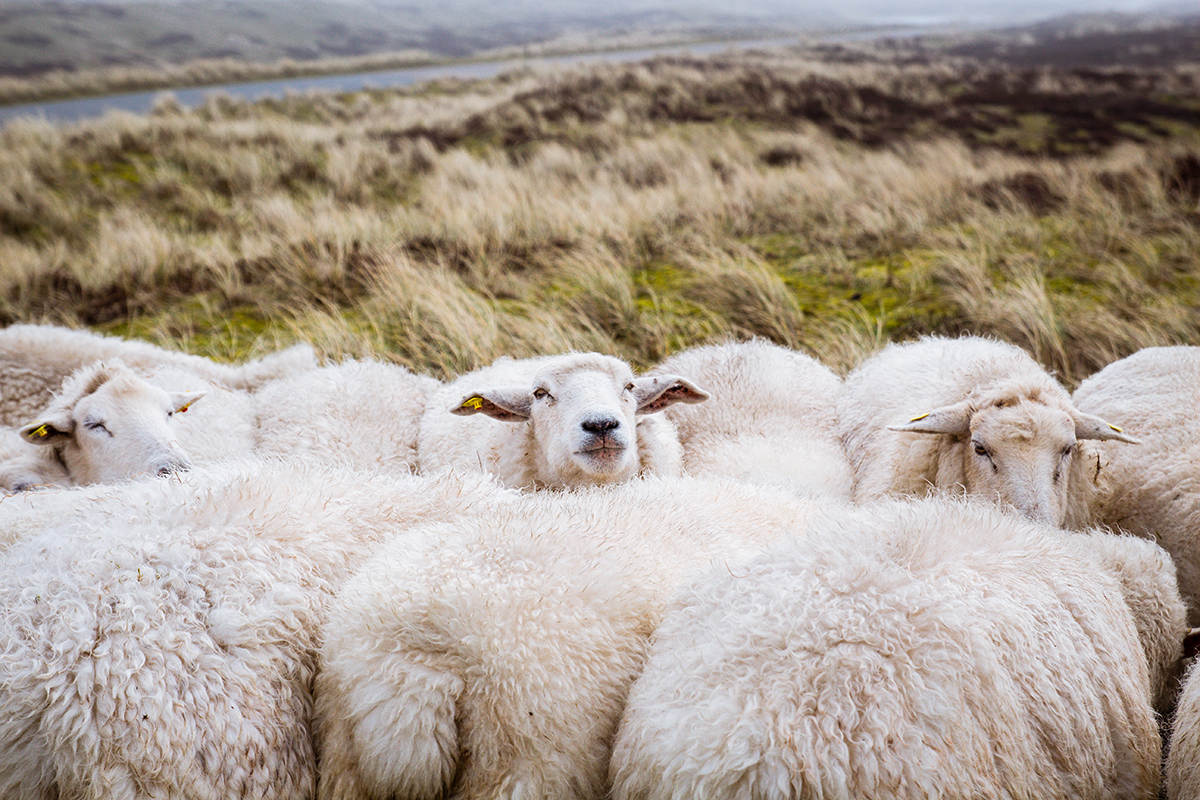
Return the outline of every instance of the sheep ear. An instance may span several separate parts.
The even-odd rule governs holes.
[[[966,435],[969,431],[971,412],[965,401],[914,416],[905,423],[887,426],[887,430],[916,433],[941,434],[956,436]]]
[[[181,413],[186,412],[191,405],[198,400],[206,395],[207,391],[197,391],[195,392],[175,392],[169,393],[170,402],[175,413]]]
[[[499,421],[516,422],[528,420],[530,416],[531,394],[527,389],[500,389],[469,394],[449,409],[454,414],[464,416],[481,413]]]
[[[19,433],[24,440],[32,444],[41,445],[53,445],[72,435],[75,427],[75,420],[63,412],[49,417],[45,417],[22,427]]]
[[[1098,417],[1078,412],[1074,413],[1076,439],[1111,440],[1115,440],[1135,444],[1140,443],[1138,439],[1125,434],[1121,428]]]
[[[637,413],[646,414],[658,412],[678,402],[691,403],[699,403],[708,399],[709,394],[685,378],[672,375],[642,377],[634,380],[634,394],[638,404]]]

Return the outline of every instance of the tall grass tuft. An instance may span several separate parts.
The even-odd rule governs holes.
[[[856,63],[821,62],[807,49],[600,65],[544,73],[518,72],[488,81],[443,81],[402,90],[302,96],[252,102],[217,96],[193,111],[165,99],[147,117],[122,114],[73,125],[21,120],[0,130],[0,322],[50,321],[143,337],[221,359],[245,358],[296,340],[309,340],[327,358],[371,356],[446,377],[502,356],[595,348],[647,367],[680,348],[728,337],[760,336],[811,353],[842,372],[888,341],[930,333],[995,335],[1026,347],[1070,384],[1141,346],[1200,342],[1200,88],[1194,70],[1141,71],[1134,79],[1100,71],[1043,70],[1036,75],[950,60],[922,63],[865,56]]]

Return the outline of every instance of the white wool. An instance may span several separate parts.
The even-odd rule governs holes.
[[[604,798],[609,747],[628,688],[638,673],[649,638],[676,586],[700,569],[747,557],[768,541],[803,528],[818,504],[780,490],[730,480],[655,477],[563,493],[532,493],[496,514],[418,529],[380,551],[341,591],[331,610],[317,683],[316,714],[323,800],[398,796],[414,798],[489,798],[493,797]]]
[[[434,378],[414,373],[399,365],[359,360],[314,369],[266,384],[254,394],[256,406],[256,446],[259,454],[288,456],[306,454],[329,460],[340,460],[354,467],[409,471],[416,467],[418,426],[429,396],[442,385]]]
[[[1189,604],[1191,625],[1200,625],[1200,417],[1200,347],[1149,347],[1113,363],[1081,383],[1072,397],[1081,411],[1104,416],[1139,439],[1140,445],[1103,444],[1100,448],[1105,489],[1098,505],[1095,521],[1153,539],[1170,552],[1178,567],[1181,591]]]
[[[678,429],[685,473],[696,475],[725,475],[761,484],[781,486],[802,493],[814,492],[849,501],[853,483],[852,472],[837,430],[836,404],[843,382],[833,371],[809,356],[761,339],[697,347],[674,354],[649,373],[683,374],[704,388],[710,399],[700,405],[678,404],[662,412]]]
[[[1184,681],[1171,725],[1170,742],[1166,765],[1166,786],[1168,800],[1195,800],[1200,797],[1200,665],[1200,659],[1193,659]]]
[[[378,545],[421,521],[449,519],[504,503],[503,493],[489,482],[360,473],[298,459],[227,464],[173,478],[30,493],[0,499],[0,533],[14,542],[0,562],[0,796],[35,800],[61,797],[133,800],[168,797],[219,800],[235,797],[286,800],[314,795],[317,769],[308,726],[319,630],[329,596]]]
[[[1072,528],[1088,525],[1096,492],[1097,461],[1092,439],[1130,439],[1103,420],[1076,410],[1067,391],[1026,352],[1010,344],[979,337],[948,338],[928,337],[910,343],[889,345],[855,369],[847,378],[838,405],[839,431],[855,474],[855,499],[861,501],[897,494],[965,493],[1000,502],[1037,521]]]
[[[427,473],[450,468],[488,472],[509,487],[527,489],[572,487],[620,482],[641,474],[680,474],[682,454],[673,425],[656,412],[676,402],[701,402],[707,395],[683,377],[662,375],[637,378],[625,361],[591,352],[516,360],[503,357],[492,365],[459,377],[431,395],[421,420],[418,442],[418,467]]]
[[[644,670],[630,692],[613,752],[611,771],[617,800],[871,797],[920,800],[1027,797],[1064,800],[1156,798],[1160,779],[1160,738],[1152,702],[1180,654],[1184,614],[1169,559],[1149,541],[1103,533],[1067,533],[1021,520],[982,503],[929,499],[885,502],[821,516],[809,525],[806,537],[791,537],[738,564],[710,571],[681,591],[656,632]]]
[[[65,379],[79,368],[101,360],[120,359],[133,368],[146,372],[168,366],[183,369],[209,382],[232,389],[250,390],[268,380],[317,366],[315,354],[310,345],[302,344],[241,364],[223,364],[200,356],[169,350],[138,340],[130,340],[56,326],[20,324],[0,329],[0,425],[14,427],[24,424],[46,405]]]

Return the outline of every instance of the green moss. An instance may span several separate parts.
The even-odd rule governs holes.
[[[268,315],[258,308],[250,306],[224,307],[224,302],[214,294],[190,296],[162,307],[153,313],[112,322],[97,328],[102,332],[122,337],[141,339],[174,347],[221,361],[241,361],[259,355],[259,340],[264,338],[288,340],[293,337],[286,320],[277,315]]]
[[[934,280],[936,256],[932,251],[911,249],[894,254],[857,253],[813,253],[799,238],[777,235],[754,240],[752,244],[765,263],[771,266],[793,293],[803,313],[806,335],[829,328],[835,320],[850,321],[867,317],[875,319],[883,332],[894,337],[902,337],[922,331],[939,329],[955,316],[957,310],[947,301]]]

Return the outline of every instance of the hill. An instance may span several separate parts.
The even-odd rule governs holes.
[[[647,365],[681,347],[726,336],[762,336],[808,352],[843,370],[884,342],[929,332],[990,334],[1024,345],[1071,383],[1138,347],[1200,340],[1200,68],[1019,67],[933,52],[927,42],[897,42],[590,66],[557,73],[516,72],[488,81],[446,81],[403,89],[245,101],[218,96],[194,111],[164,102],[148,117],[121,115],[71,126],[27,121],[0,130],[0,322],[55,321],[143,337],[219,358],[241,358],[303,338],[327,356],[376,355],[443,376],[509,354],[596,348]]]

